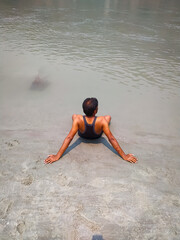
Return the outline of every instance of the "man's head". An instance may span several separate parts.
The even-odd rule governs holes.
[[[98,100],[95,98],[86,98],[84,101],[82,106],[83,108],[84,113],[88,116],[92,116],[97,109],[98,105]]]

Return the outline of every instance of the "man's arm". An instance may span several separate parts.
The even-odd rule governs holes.
[[[109,128],[109,126],[106,120],[105,122],[104,120],[103,125],[103,130],[109,141],[113,147],[123,159],[132,163],[136,163],[137,161],[137,159],[132,155],[134,154],[125,154],[124,152],[118,143],[116,139],[111,132]]]
[[[77,118],[73,120],[72,128],[71,129],[69,133],[65,139],[61,147],[56,155],[48,155],[50,156],[46,159],[45,160],[44,162],[47,164],[49,163],[53,163],[55,161],[59,160],[60,158],[63,154],[67,148],[74,137],[78,130],[78,122]]]

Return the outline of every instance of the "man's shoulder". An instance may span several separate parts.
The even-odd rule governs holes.
[[[73,121],[76,120],[74,121],[79,121],[83,120],[83,116],[79,114],[73,114],[72,117]]]
[[[97,116],[97,119],[100,120],[105,120],[105,116]]]
[[[73,114],[73,117],[83,117],[83,115],[79,114]]]
[[[107,122],[105,118],[105,116],[98,116],[97,118],[97,122],[101,122],[99,123],[103,124]]]

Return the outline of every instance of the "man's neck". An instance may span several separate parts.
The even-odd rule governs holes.
[[[91,115],[93,116],[88,116],[86,115],[87,118],[94,118],[95,116],[95,114]]]

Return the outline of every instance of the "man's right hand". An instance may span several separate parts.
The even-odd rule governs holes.
[[[59,158],[58,159],[57,155],[49,155],[47,159],[44,160],[45,165],[46,164],[50,164],[58,160]]]
[[[123,159],[132,163],[135,163],[139,160],[132,154],[127,154],[127,156],[126,154],[124,158],[123,156]]]

